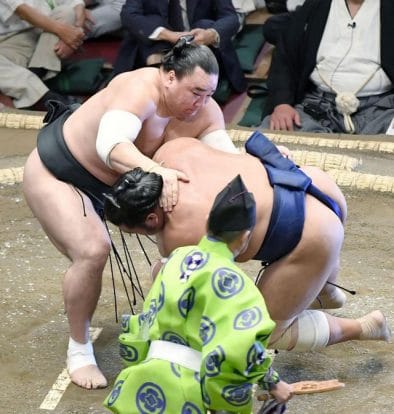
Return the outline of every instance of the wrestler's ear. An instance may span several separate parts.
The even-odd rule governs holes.
[[[158,215],[154,212],[152,212],[148,214],[145,219],[145,226],[152,229],[158,227],[159,223],[159,219]]]
[[[173,84],[176,79],[176,75],[174,70],[171,70],[165,74],[166,78],[166,86],[169,86]]]

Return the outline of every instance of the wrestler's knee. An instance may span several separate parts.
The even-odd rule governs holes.
[[[293,323],[278,336],[268,345],[272,348],[299,351],[309,351],[321,349],[327,346],[330,338],[330,329],[328,321],[324,313],[320,311],[308,310],[304,310]]]
[[[91,240],[83,245],[78,251],[77,255],[74,256],[74,262],[83,262],[87,265],[92,269],[102,269],[105,265],[109,255],[111,247],[110,241],[103,238],[98,238],[95,240]]]

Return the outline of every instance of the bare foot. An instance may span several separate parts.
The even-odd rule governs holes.
[[[86,389],[90,389],[105,388],[108,384],[106,379],[97,366],[98,365],[88,365],[77,369],[70,373],[70,377],[73,383],[81,387]]]
[[[343,307],[346,302],[346,296],[343,291],[336,287],[332,287],[328,288],[326,285],[319,294],[317,298],[313,301],[309,308],[310,309],[335,309]]]
[[[390,329],[387,324],[387,321],[383,313],[379,310],[376,310],[363,317],[356,320],[361,324],[362,334],[361,332],[359,340],[383,340],[390,343],[392,338]]]
[[[103,388],[107,386],[107,381],[101,372],[97,365],[92,344],[90,341],[85,344],[79,343],[75,341],[70,336],[69,341],[69,347],[67,353],[67,369],[71,379],[76,385],[86,389],[90,389]]]

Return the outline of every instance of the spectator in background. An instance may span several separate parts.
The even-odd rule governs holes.
[[[245,20],[247,15],[256,10],[265,7],[265,1],[263,0],[232,0],[232,3],[238,15],[240,22],[241,27],[240,30],[244,26]]]
[[[220,76],[224,76],[228,79],[233,90],[238,93],[242,92],[248,87],[231,39],[239,30],[239,21],[235,10],[230,0],[206,0],[202,1],[194,0],[185,1],[179,0],[127,0],[121,12],[122,23],[127,32],[119,53],[114,71],[116,74],[147,65],[159,64],[163,50],[169,49],[182,35],[192,34],[196,43],[210,46],[219,62]]]
[[[263,32],[265,40],[266,40],[273,45],[276,45],[279,39],[280,33],[288,27],[291,15],[290,13],[303,4],[305,0],[288,0],[286,4],[286,8],[280,12],[275,14],[274,16],[270,16],[263,24]]]
[[[120,18],[120,12],[126,0],[83,0],[91,17],[91,24],[86,36],[89,38],[94,38],[99,37],[105,34],[112,33],[119,31],[122,26]]]
[[[42,105],[49,99],[56,99],[66,103],[72,103],[74,99],[51,92],[40,78],[47,79],[55,76],[61,69],[61,61],[74,53],[81,45],[85,36],[84,31],[87,18],[82,0],[64,1],[59,0],[56,6],[49,1],[41,0],[0,0],[0,91],[13,99],[13,103],[16,108],[23,108],[30,107],[35,104]]]
[[[390,0],[307,0],[302,6],[295,10],[275,49],[268,79],[269,95],[267,103],[270,115],[263,120],[261,127],[276,130],[291,130],[295,129],[303,131],[369,134],[385,133],[394,115],[394,49],[391,42],[394,37],[394,3]]]

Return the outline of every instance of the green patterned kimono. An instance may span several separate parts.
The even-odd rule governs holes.
[[[159,273],[144,304],[143,313],[123,318],[123,333],[119,336],[121,355],[128,366],[118,375],[112,391],[103,404],[115,413],[172,414],[191,414],[206,413],[208,409],[250,414],[252,410],[252,385],[257,383],[265,389],[279,381],[279,376],[271,367],[271,359],[265,348],[275,324],[270,318],[262,295],[253,282],[234,262],[232,253],[225,243],[204,236],[197,246],[181,247],[174,251]],[[201,352],[201,366],[199,372],[167,360],[146,358],[149,345],[152,340],[162,340],[184,345]]]

